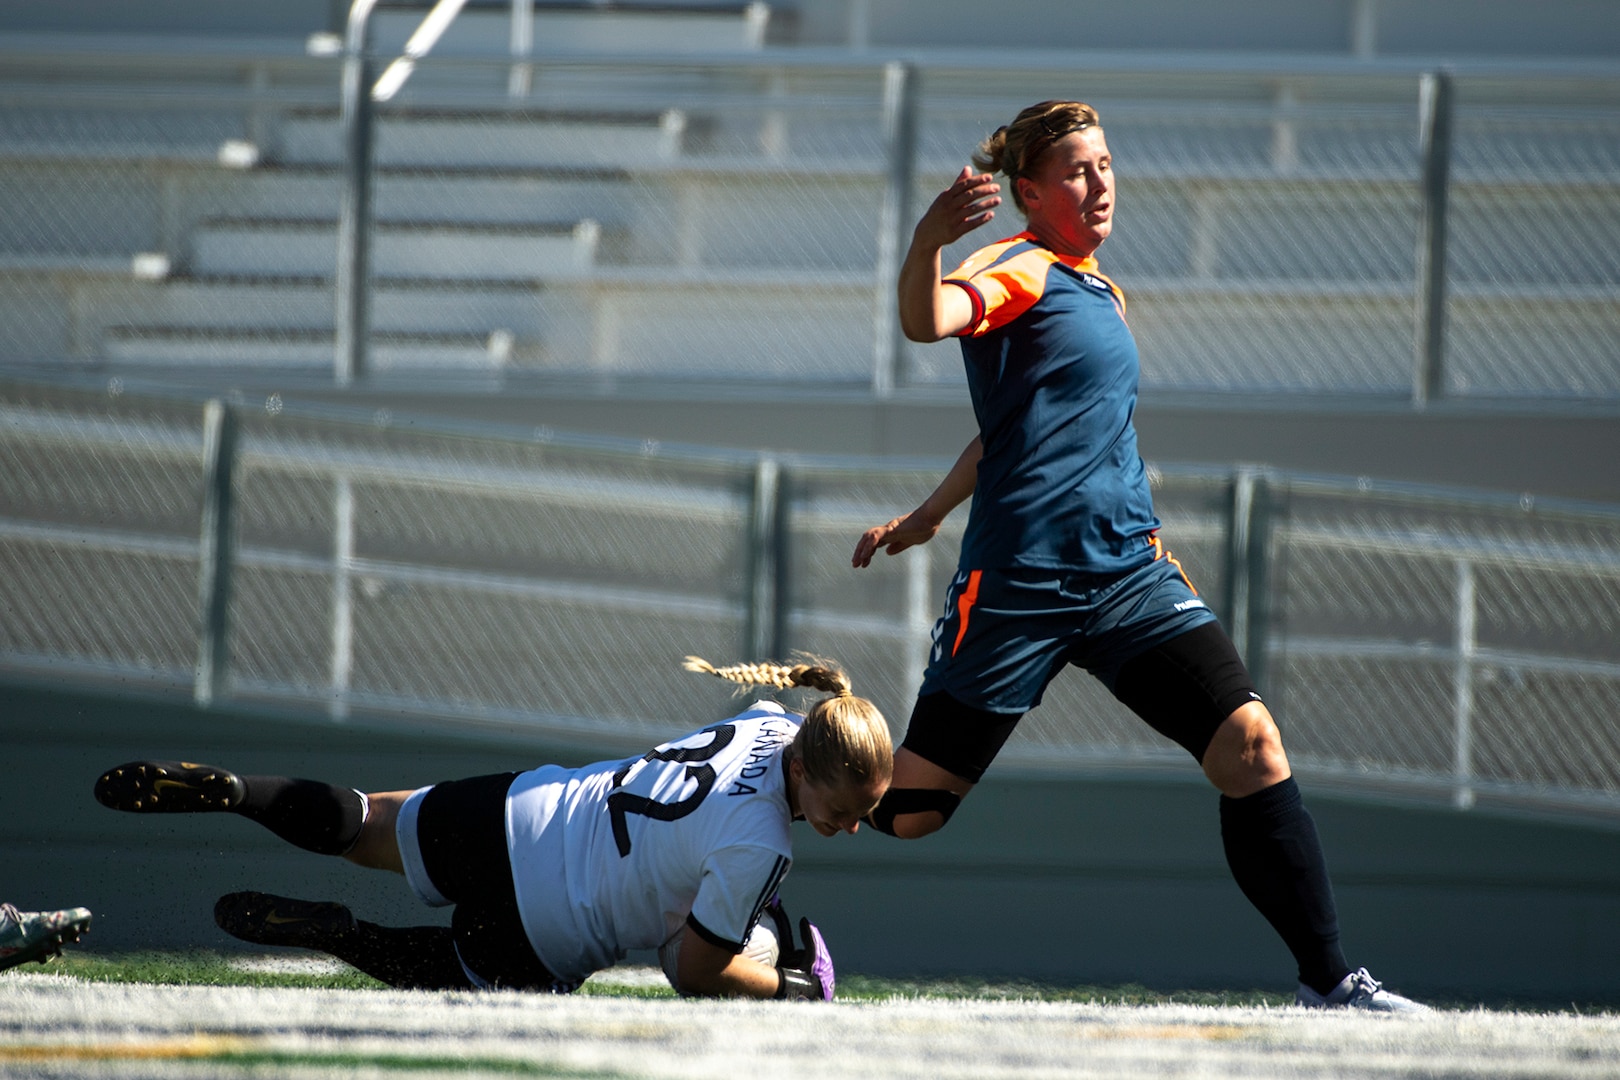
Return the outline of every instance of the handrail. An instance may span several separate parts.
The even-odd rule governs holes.
[[[341,109],[346,155],[345,181],[340,213],[337,244],[334,379],[339,386],[347,386],[364,377],[368,364],[370,299],[369,260],[372,144],[371,135],[371,67],[368,52],[369,20],[378,0],[354,0],[348,16],[341,87]]]
[[[382,102],[390,100],[402,87],[414,70],[415,62],[428,54],[464,7],[467,0],[439,0],[406,43],[402,55],[391,62],[373,87],[372,100]]]
[[[379,0],[354,0],[347,18],[341,96],[341,110],[346,152],[345,187],[341,206],[337,249],[334,375],[337,385],[346,386],[363,379],[369,366],[371,197],[373,153],[372,124],[373,102],[390,100],[401,88],[414,70],[416,60],[427,55],[463,8],[467,0],[439,0],[407,42],[401,54],[373,84],[368,46],[370,18]]]

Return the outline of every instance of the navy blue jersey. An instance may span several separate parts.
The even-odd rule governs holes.
[[[1153,562],[1152,534],[1159,528],[1132,421],[1138,391],[1139,363],[1135,343],[1124,317],[1125,301],[1118,287],[1097,272],[1095,259],[1058,255],[1027,233],[981,248],[944,280],[965,289],[973,304],[973,319],[960,335],[968,383],[984,449],[961,555],[963,569],[1063,569],[1112,575]]]

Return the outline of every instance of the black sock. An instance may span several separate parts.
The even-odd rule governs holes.
[[[1241,890],[1277,931],[1298,962],[1300,981],[1321,993],[1329,992],[1350,970],[1342,952],[1334,898],[1316,828],[1292,777],[1250,796],[1234,799],[1222,796],[1220,806],[1222,837],[1228,863]]]
[[[341,855],[349,851],[358,839],[365,819],[365,800],[358,792],[315,781],[276,776],[240,776],[246,789],[246,797],[234,811],[258,822],[292,844],[319,854]]]
[[[355,929],[322,944],[323,950],[391,987],[403,989],[471,989],[475,986],[468,978],[457,956],[451,928],[435,926],[393,928],[357,920]]]

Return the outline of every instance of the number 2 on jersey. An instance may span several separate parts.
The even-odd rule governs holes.
[[[662,750],[655,748],[641,758],[622,767],[613,777],[615,789],[622,785],[636,766],[644,762],[659,760],[686,764],[686,779],[697,783],[696,790],[688,797],[672,803],[660,803],[641,795],[619,791],[608,796],[607,803],[617,848],[621,858],[629,855],[631,847],[627,817],[631,814],[637,814],[661,821],[675,821],[695,811],[713,788],[717,775],[712,765],[695,763],[707,762],[732,742],[736,734],[735,726],[727,724],[711,729],[714,738],[707,744],[697,747]]]

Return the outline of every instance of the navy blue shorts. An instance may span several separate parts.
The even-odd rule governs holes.
[[[944,691],[964,705],[994,713],[1021,714],[1038,705],[1048,684],[1067,665],[1081,667],[1100,679],[1112,691],[1121,665],[1157,645],[1216,619],[1170,554],[1160,547],[1157,559],[1137,570],[1115,577],[1044,570],[975,570],[958,572],[949,589],[943,617],[935,624],[931,655],[918,696]]]

